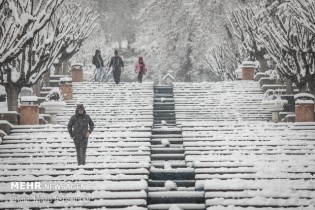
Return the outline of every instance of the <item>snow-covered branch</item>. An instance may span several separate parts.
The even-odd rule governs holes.
[[[306,27],[302,26],[292,14],[289,10],[283,14],[281,9],[273,18],[269,20],[270,25],[262,25],[260,31],[264,35],[262,40],[268,52],[277,63],[277,69],[286,77],[294,80],[294,81],[301,91],[305,91],[307,83],[311,81],[315,78],[315,47],[314,49],[315,41],[315,34],[311,33]]]
[[[222,43],[219,45],[208,51],[207,53],[204,57],[204,61],[210,70],[212,72],[217,75],[218,78],[222,81],[231,80],[235,80],[236,78],[235,71],[237,68],[238,63],[239,65],[238,59],[235,54],[232,50],[233,48],[230,43],[226,42],[228,43]]]
[[[74,5],[67,5],[59,11],[54,18],[54,24],[59,34],[57,39],[63,42],[63,45],[59,53],[60,55],[57,63],[63,62],[63,60],[67,60],[73,56],[74,54],[78,52],[82,44],[90,35],[93,31],[97,24],[95,20],[99,17],[97,13],[88,8],[84,9],[80,6]]]
[[[62,46],[62,42],[60,41],[56,42],[56,32],[48,29],[51,29],[47,26],[38,33],[33,38],[32,42],[25,46],[21,54],[12,61],[6,64],[1,67],[4,73],[0,75],[0,84],[5,85],[11,82],[17,86],[31,86],[35,84],[38,80],[51,66],[53,62],[56,58]]]
[[[290,9],[291,12],[295,19],[302,25],[309,30],[314,34],[315,34],[315,3],[314,1],[302,0],[292,0],[287,3],[287,4]]]
[[[236,36],[242,43],[244,47],[250,55],[252,61],[256,59],[260,62],[262,71],[267,71],[267,62],[264,57],[267,52],[261,40],[261,35],[259,32],[259,28],[261,24],[262,26],[262,21],[259,15],[260,11],[259,11],[258,7],[247,7],[243,8],[236,9],[232,11],[230,17],[230,21],[233,27],[234,33]]]
[[[47,1],[41,0],[37,2],[38,7],[34,10],[34,0],[30,0],[8,1],[3,0],[0,5],[4,4],[0,8],[2,14],[0,18],[0,25],[1,29],[0,38],[0,66],[7,64],[13,60],[21,53],[22,53],[25,46],[32,42],[33,39],[45,26],[50,20],[52,15],[61,4],[65,0],[49,0]],[[44,1],[46,3],[44,6]]]

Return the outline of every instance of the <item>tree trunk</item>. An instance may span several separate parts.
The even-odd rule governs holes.
[[[134,43],[136,39],[136,35],[133,33],[131,33],[127,35],[127,41],[128,43],[127,48],[130,49],[131,48],[131,44],[133,44]]]
[[[120,40],[118,41],[119,49],[122,49],[122,41]]]
[[[314,77],[313,82],[309,82],[309,86],[310,92],[315,98],[315,80],[314,82],[315,79]]]
[[[293,81],[290,79],[286,79],[286,93],[290,95],[293,95],[294,94],[293,85]]]
[[[69,62],[69,58],[68,57],[62,60],[62,74],[64,75],[68,75],[68,70]]]
[[[300,93],[307,93],[307,85],[305,84],[295,84],[298,86],[299,92]]]
[[[55,70],[54,74],[57,75],[62,75],[62,62],[60,62],[56,64],[52,64],[54,65]]]
[[[39,79],[32,87],[34,95],[37,95],[35,96],[40,97],[41,87],[41,79]]]
[[[280,78],[278,79],[276,79],[276,84],[278,85],[282,85],[283,83],[282,79]]]
[[[5,87],[5,88],[7,95],[7,103],[8,111],[14,111],[18,112],[18,100],[19,94],[22,88],[15,84],[7,84]]]
[[[44,74],[44,86],[46,87],[50,87],[50,70],[49,70],[45,73]]]
[[[259,60],[260,66],[260,72],[266,72],[268,69],[268,65],[267,61],[264,57],[263,55],[258,55],[257,58],[258,62]]]

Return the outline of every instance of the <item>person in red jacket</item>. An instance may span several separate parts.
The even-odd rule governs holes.
[[[142,79],[143,75],[146,75],[147,69],[144,62],[142,57],[139,57],[138,61],[135,65],[135,71],[138,75],[138,82],[141,83],[142,83]]]

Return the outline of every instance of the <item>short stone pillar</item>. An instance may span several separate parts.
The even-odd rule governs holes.
[[[174,71],[170,70],[169,70],[165,76],[163,78],[164,83],[168,85],[172,85],[175,80],[174,73]]]
[[[294,96],[295,100],[295,121],[298,122],[313,122],[314,120],[314,96],[310,94],[305,93],[301,93]]]
[[[71,66],[72,68],[72,82],[82,82],[83,80],[83,64],[77,63],[76,63]]]
[[[66,77],[64,78],[60,78],[60,91],[64,101],[71,100],[73,100],[73,96],[72,79],[67,77]]]
[[[39,125],[39,106],[37,105],[21,105],[19,109],[20,109],[20,125]]]
[[[20,96],[22,97],[23,96],[32,96],[33,94],[33,89],[28,87],[23,87],[20,92]]]
[[[254,80],[254,70],[255,64],[253,62],[249,61],[244,61],[242,64],[242,80]]]
[[[45,114],[46,113],[51,115],[51,122],[52,124],[56,124],[57,122],[57,118],[58,112],[59,114],[66,105],[66,102],[60,101],[49,101],[41,103],[41,108],[42,106],[45,110]]]
[[[10,123],[14,125],[18,125],[19,123],[20,114],[18,112],[14,111],[8,111],[4,112],[0,112],[0,120],[4,120],[9,122]]]
[[[272,111],[272,120],[271,121],[275,123],[279,122],[279,111]]]

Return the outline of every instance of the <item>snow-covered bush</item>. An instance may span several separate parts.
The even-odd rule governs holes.
[[[311,29],[305,26],[305,21],[309,20],[302,14],[306,14],[311,17],[314,17],[315,13],[311,8],[315,8],[315,3],[305,0],[291,0],[293,1],[281,2],[276,2],[263,11],[259,16],[267,24],[260,24],[259,30],[261,34],[260,39],[273,60],[277,63],[276,67],[280,74],[293,81],[301,92],[306,92],[307,85],[315,79],[315,48],[314,50],[315,42],[315,33]],[[315,22],[308,22],[308,26],[315,27]]]
[[[284,106],[285,105],[289,102],[288,101],[284,99],[281,99],[279,91],[277,94],[275,90],[270,89],[266,91],[263,97],[263,99],[261,103],[262,107],[270,111],[279,111],[283,110]]]
[[[45,100],[48,101],[63,101],[63,97],[62,93],[61,93],[59,88],[52,88],[47,95]]]

